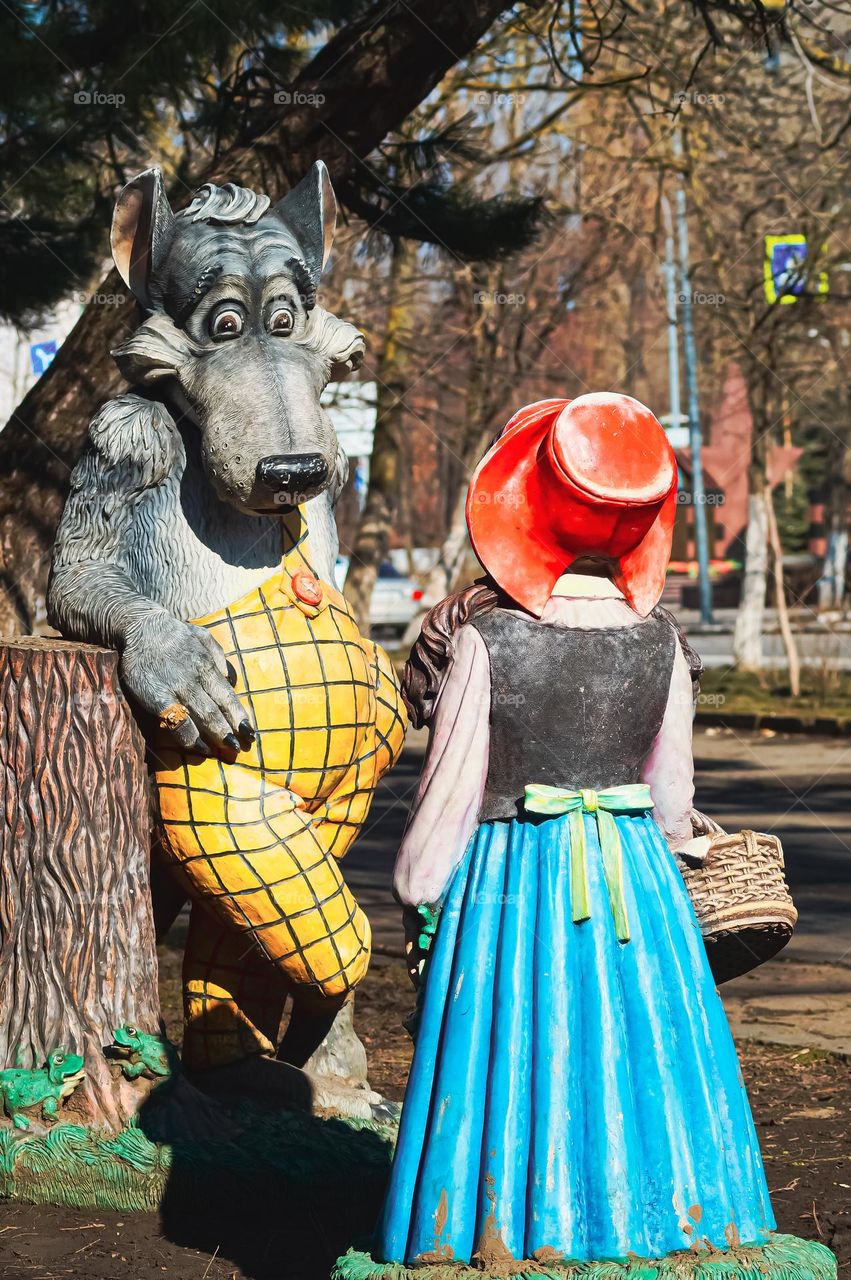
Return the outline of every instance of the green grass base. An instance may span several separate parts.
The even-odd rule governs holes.
[[[376,1262],[366,1253],[351,1251],[337,1261],[330,1280],[508,1280],[625,1280],[837,1280],[836,1258],[823,1244],[777,1233],[762,1246],[727,1250],[697,1249],[675,1253],[653,1260],[631,1257],[624,1261],[552,1262],[521,1261],[501,1264],[497,1270],[491,1271],[453,1262],[428,1263],[414,1266]]]
[[[165,1192],[171,1166],[171,1149],[152,1143],[140,1129],[128,1128],[114,1137],[99,1135],[77,1124],[58,1124],[43,1134],[26,1134],[6,1129],[0,1130],[0,1196],[6,1199],[80,1207],[144,1210],[156,1207]]]
[[[392,1157],[394,1130],[365,1120],[338,1118],[322,1119],[298,1112],[271,1113],[245,1109],[238,1114],[226,1137],[213,1133],[197,1139],[184,1138],[167,1143],[152,1142],[140,1127],[130,1126],[117,1135],[101,1135],[77,1124],[58,1124],[41,1134],[0,1129],[0,1198],[83,1208],[110,1208],[124,1212],[157,1210],[165,1200],[205,1195],[207,1188],[220,1192],[224,1181],[236,1196],[255,1193],[270,1197],[306,1187],[329,1188],[354,1178],[369,1185],[386,1179]]]
[[[846,724],[851,718],[851,675],[827,663],[823,668],[803,667],[801,673],[801,695],[796,698],[790,694],[788,670],[768,667],[759,675],[734,668],[707,668],[702,675],[698,713],[747,714],[762,716],[798,716],[804,719],[832,718]],[[695,642],[699,652],[699,636]]]

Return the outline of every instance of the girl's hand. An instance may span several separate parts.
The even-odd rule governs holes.
[[[403,910],[403,921],[405,936],[405,949],[408,974],[416,990],[420,987],[426,958],[436,929],[438,914],[437,909],[425,904],[418,907],[406,906]]]

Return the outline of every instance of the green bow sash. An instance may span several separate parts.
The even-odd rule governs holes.
[[[575,923],[589,919],[591,914],[589,898],[584,813],[595,814],[605,876],[617,937],[620,942],[630,942],[630,931],[624,891],[622,847],[614,814],[639,814],[649,811],[653,805],[650,789],[646,784],[625,784],[597,791],[591,789],[569,790],[541,784],[527,784],[525,791],[524,807],[527,811],[547,816],[569,815],[571,848],[570,879],[572,918]]]

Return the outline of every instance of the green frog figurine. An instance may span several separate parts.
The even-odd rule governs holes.
[[[40,1105],[43,1119],[55,1118],[61,1101],[71,1095],[86,1076],[82,1057],[76,1054],[70,1054],[61,1046],[48,1055],[44,1068],[29,1069],[20,1067],[0,1071],[0,1095],[4,1112],[18,1129],[29,1129],[30,1119],[20,1112]]]
[[[150,1078],[168,1078],[172,1073],[173,1062],[171,1047],[161,1035],[145,1033],[129,1023],[114,1029],[114,1043],[111,1047],[111,1055],[118,1059],[121,1071],[127,1080],[136,1080],[143,1076]]]

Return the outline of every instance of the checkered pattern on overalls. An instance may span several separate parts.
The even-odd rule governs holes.
[[[236,688],[258,733],[255,745],[232,762],[161,750],[155,776],[167,850],[194,899],[184,965],[185,1059],[192,1066],[210,1065],[273,1049],[287,992],[293,985],[338,998],[350,991],[367,970],[371,941],[369,922],[344,882],[338,862],[363,826],[378,780],[397,758],[404,738],[405,718],[396,677],[385,651],[361,637],[347,602],[335,588],[323,582],[321,604],[307,605],[293,592],[292,573],[310,567],[307,543],[302,536],[271,580],[221,611],[198,620],[218,641],[237,674]]]

